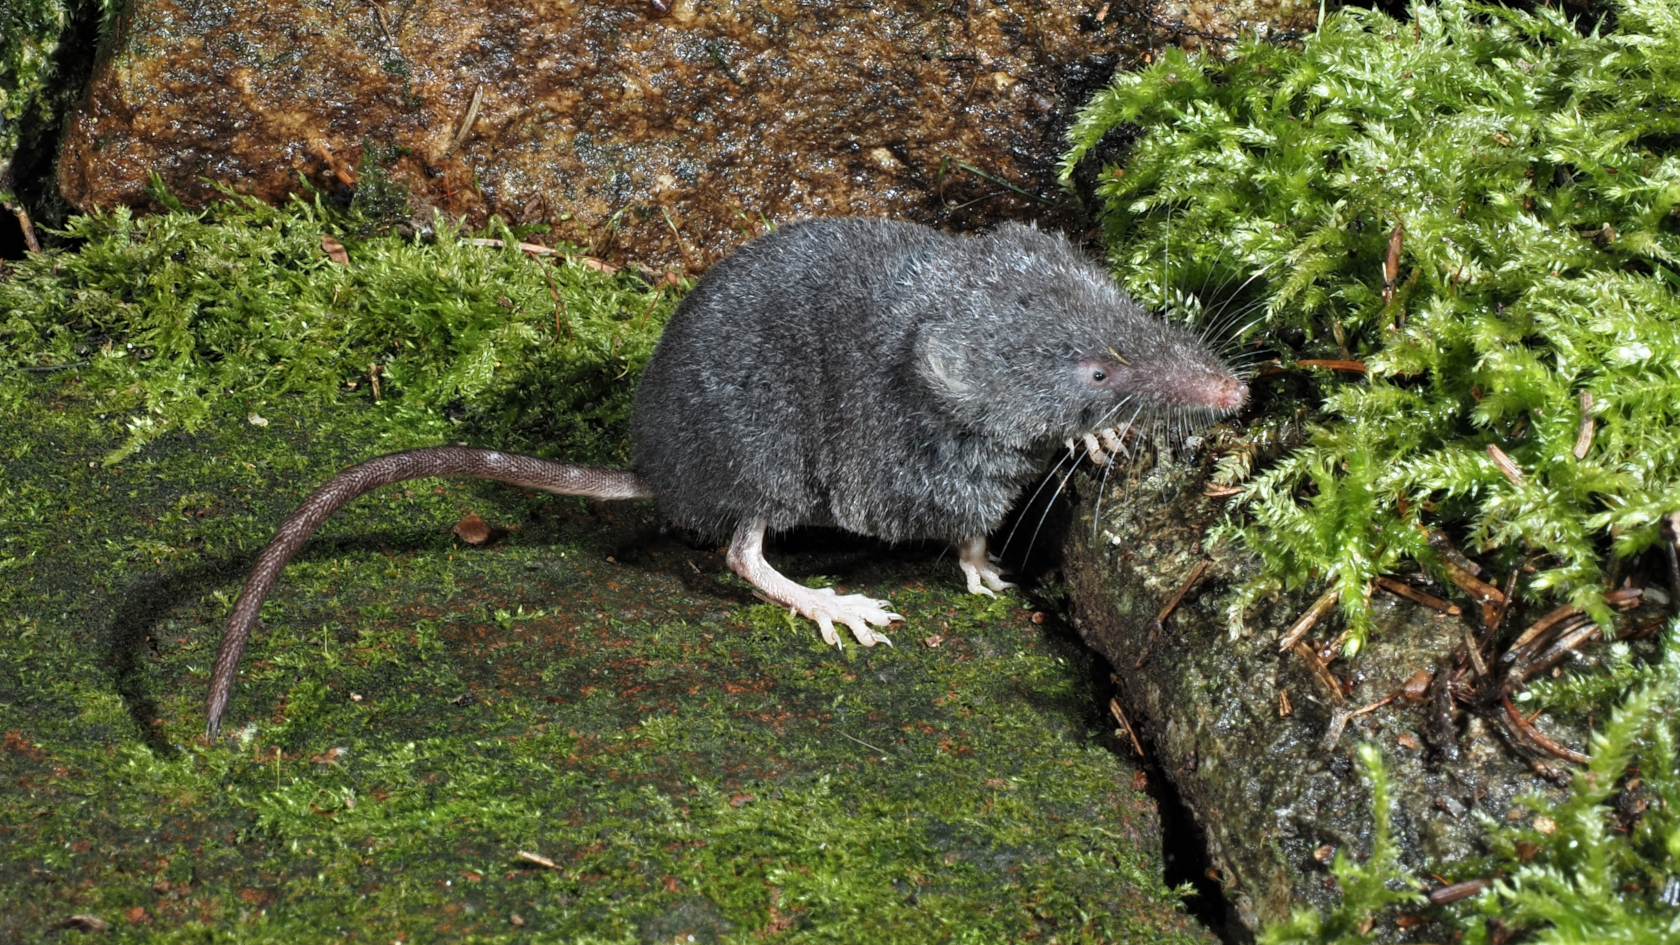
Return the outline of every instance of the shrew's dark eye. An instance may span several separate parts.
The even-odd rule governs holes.
[[[1106,380],[1107,376],[1106,372],[1100,368],[1093,368],[1090,373],[1090,377],[1093,382],[1102,382]]]

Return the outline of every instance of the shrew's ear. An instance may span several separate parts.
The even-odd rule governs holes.
[[[914,344],[915,366],[918,377],[934,392],[960,399],[971,393],[974,388],[973,358],[970,346],[961,339],[925,325],[918,333]]]

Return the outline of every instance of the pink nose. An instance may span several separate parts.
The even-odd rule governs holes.
[[[1232,410],[1239,408],[1246,402],[1248,391],[1247,385],[1241,381],[1234,378],[1228,378],[1222,383],[1216,397],[1216,405],[1219,409]]]

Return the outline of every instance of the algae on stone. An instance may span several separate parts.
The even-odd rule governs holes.
[[[1488,853],[1474,861],[1445,865],[1451,879],[1482,883],[1475,895],[1433,909],[1458,941],[1478,945],[1507,941],[1517,934],[1537,945],[1572,945],[1610,941],[1650,945],[1673,942],[1680,931],[1680,714],[1680,621],[1670,625],[1661,659],[1640,665],[1621,681],[1621,694],[1601,730],[1594,733],[1589,761],[1574,773],[1568,794],[1560,800],[1524,798],[1527,816],[1512,824],[1481,815],[1488,837]],[[1339,858],[1335,870],[1344,898],[1333,910],[1296,909],[1288,919],[1266,927],[1259,939],[1265,945],[1355,945],[1372,940],[1369,918],[1389,904],[1405,901],[1421,912],[1425,901],[1410,890],[1421,882],[1384,846],[1388,832],[1386,780],[1378,749],[1367,744],[1359,749],[1371,775],[1377,847],[1369,861],[1357,865]]]

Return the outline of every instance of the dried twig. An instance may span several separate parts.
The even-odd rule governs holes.
[[[562,871],[562,867],[557,864],[552,860],[539,854],[529,852],[521,850],[515,853],[520,858],[543,867],[557,871]]]
[[[1367,365],[1361,361],[1345,359],[1301,359],[1295,362],[1298,367],[1305,368],[1317,368],[1347,373],[1368,374]]]
[[[394,50],[398,49],[397,45],[394,40],[392,33],[383,10],[377,3],[371,4],[378,27],[379,26],[387,44]]]
[[[1327,693],[1334,704],[1340,706],[1346,702],[1339,683],[1331,673],[1326,665],[1311,648],[1303,642],[1296,642],[1291,650],[1304,660],[1315,679]]]
[[[42,251],[42,248],[28,214],[23,206],[8,201],[4,205],[16,218],[24,239],[26,247],[30,252],[38,253]]]
[[[1383,298],[1385,306],[1393,301],[1399,274],[1399,266],[1405,230],[1402,223],[1397,221],[1389,236],[1386,257],[1384,263]]]
[[[1336,602],[1339,594],[1339,588],[1333,585],[1329,590],[1325,591],[1289,629],[1279,641],[1279,651],[1283,652],[1292,649]]]
[[[1158,637],[1163,628],[1165,619],[1173,612],[1189,590],[1201,577],[1211,562],[1206,559],[1200,559],[1175,593],[1161,608],[1151,626],[1149,635],[1134,664],[1134,669],[1140,669],[1147,660]]]
[[[1397,690],[1384,698],[1353,711],[1349,713],[1349,718],[1357,717],[1361,715],[1366,714],[1391,703],[1402,695],[1402,690]]]
[[[1470,594],[1475,601],[1482,606],[1484,627],[1494,628],[1502,621],[1504,609],[1509,604],[1508,595],[1480,578],[1482,567],[1458,551],[1444,533],[1437,530],[1428,533],[1428,541],[1438,554],[1447,577],[1453,583]]]
[[[871,749],[881,755],[881,760],[886,762],[891,753],[872,744],[855,737],[845,732],[841,731],[839,734],[858,744]]]
[[[1378,577],[1373,580],[1376,585],[1397,595],[1450,616],[1457,616],[1462,613],[1461,607],[1417,589],[1411,585],[1388,577]]]
[[[1155,619],[1156,626],[1163,626],[1165,621],[1182,601],[1189,589],[1203,576],[1210,564],[1209,560],[1204,558],[1198,561],[1173,595],[1159,610]]]
[[[1629,641],[1642,638],[1653,634],[1666,627],[1669,622],[1666,618],[1656,617],[1640,623],[1637,628],[1630,632],[1618,633],[1617,641]]]
[[[1565,604],[1553,610],[1528,627],[1507,649],[1505,654],[1500,658],[1500,662],[1512,662],[1520,656],[1520,651],[1558,624],[1567,619],[1582,614],[1581,608],[1572,604]]]
[[[452,152],[460,148],[467,138],[476,122],[483,101],[484,91],[483,83],[478,83],[475,87],[471,101],[459,129],[453,139],[448,151]]]
[[[1446,534],[1439,530],[1427,530],[1427,540],[1429,545],[1444,559],[1460,567],[1475,576],[1481,575],[1483,569],[1480,565],[1467,557],[1454,546]]]
[[[516,244],[518,249],[528,254],[542,256],[562,256],[566,254],[557,249],[534,243],[530,243],[521,241]],[[472,238],[466,241],[471,245],[485,247],[502,248],[507,245],[505,241],[495,238]]]
[[[1524,484],[1525,477],[1522,471],[1512,459],[1494,443],[1487,444],[1486,450],[1497,468],[1512,484],[1520,486]]]
[[[1111,698],[1109,705],[1111,713],[1124,728],[1128,735],[1137,755],[1141,759],[1147,759],[1147,756],[1133,727],[1116,698]]]
[[[1428,899],[1432,905],[1444,905],[1474,896],[1491,887],[1491,880],[1484,878],[1478,878],[1448,885],[1428,892]]]
[[[1578,764],[1586,764],[1589,759],[1585,756],[1556,742],[1541,732],[1520,715],[1507,695],[1502,697],[1503,706],[1512,725],[1524,736],[1543,749],[1559,758]]]
[[[1443,555],[1442,560],[1443,567],[1449,580],[1466,592],[1479,604],[1503,603],[1504,595],[1499,589],[1477,577],[1470,571]]]
[[[1490,602],[1482,604],[1483,630],[1479,645],[1485,647],[1491,644],[1497,637],[1506,616],[1514,606],[1516,601],[1520,568],[1512,568],[1499,601]]]
[[[1643,588],[1637,587],[1624,587],[1605,594],[1604,599],[1606,604],[1625,610],[1637,605],[1643,594]]]
[[[1464,645],[1467,649],[1469,658],[1478,678],[1485,678],[1489,675],[1487,667],[1481,654],[1479,645],[1468,626],[1462,626]]]
[[[1578,647],[1599,635],[1600,629],[1595,623],[1587,622],[1565,634],[1555,643],[1529,663],[1518,663],[1508,675],[1515,676],[1517,681],[1523,681],[1537,673],[1543,672],[1549,669]]]
[[[1595,421],[1591,413],[1594,401],[1593,395],[1587,390],[1582,389],[1579,396],[1581,417],[1577,441],[1573,449],[1573,455],[1579,460],[1585,457],[1590,447],[1595,432]]]

